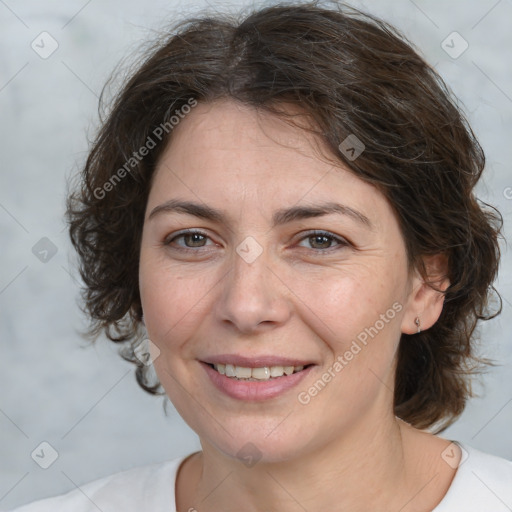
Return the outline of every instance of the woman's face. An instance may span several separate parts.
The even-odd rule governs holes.
[[[252,455],[276,462],[317,450],[358,426],[392,416],[394,361],[401,332],[414,332],[414,317],[409,312],[414,279],[409,275],[404,244],[393,210],[380,192],[343,168],[341,163],[336,167],[320,156],[312,136],[270,115],[230,101],[221,101],[208,105],[199,103],[174,129],[173,140],[159,162],[147,203],[140,256],[140,292],[148,336],[160,352],[154,363],[159,378],[174,406],[203,442],[230,456]],[[223,375],[222,371],[252,380],[241,380]]]

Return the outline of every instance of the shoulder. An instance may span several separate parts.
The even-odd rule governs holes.
[[[449,512],[461,510],[468,512],[481,512],[485,510],[491,510],[495,512],[510,512],[512,508],[512,461],[483,452],[462,443],[457,443],[463,451],[463,457],[447,493],[439,505],[432,512]]]
[[[35,501],[10,512],[96,512],[100,510],[104,512],[133,512],[143,510],[162,511],[175,511],[175,497],[174,489],[177,471],[181,463],[187,457],[181,457],[169,461],[138,467],[111,475],[82,485],[67,493],[57,496]]]

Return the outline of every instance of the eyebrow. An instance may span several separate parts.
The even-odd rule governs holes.
[[[333,202],[329,202],[317,205],[301,205],[277,210],[272,217],[272,227],[274,227],[295,221],[300,220],[328,215],[333,213],[347,216],[368,228],[373,229],[372,224],[368,217],[356,210],[348,206]],[[206,205],[189,201],[185,201],[177,199],[171,199],[155,207],[148,216],[148,220],[153,218],[158,214],[166,212],[173,212],[189,214],[203,219],[215,222],[228,224],[227,214],[222,210],[215,209]]]

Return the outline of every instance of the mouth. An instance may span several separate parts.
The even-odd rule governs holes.
[[[206,361],[199,361],[204,369],[209,382],[219,391],[233,399],[248,401],[262,401],[280,396],[295,387],[312,371],[316,364],[297,360],[269,358],[246,359],[238,356],[228,357],[219,356]]]
[[[255,382],[274,380],[287,376],[298,373],[314,365],[312,364],[301,365],[295,366],[292,365],[284,366],[277,365],[273,366],[251,367],[240,366],[227,363],[204,363],[220,374],[231,379],[242,381]]]

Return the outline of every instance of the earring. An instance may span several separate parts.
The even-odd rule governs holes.
[[[420,321],[419,317],[416,317],[415,322],[415,323],[417,327],[417,333],[420,333],[421,332]]]

